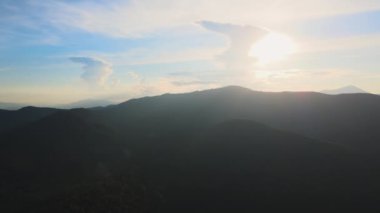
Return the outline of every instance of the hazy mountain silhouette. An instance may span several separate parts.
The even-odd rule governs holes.
[[[259,92],[233,86],[218,89],[182,94],[170,94],[131,100],[118,105],[95,109],[60,110],[28,108],[22,110],[32,114],[32,119],[21,120],[0,135],[0,195],[2,212],[237,212],[293,210],[313,212],[324,211],[370,211],[378,210],[380,186],[379,160],[378,154],[380,137],[378,131],[378,122],[380,118],[380,96],[368,94],[352,94],[333,96],[317,93],[273,93]],[[4,123],[22,115],[18,110],[16,115],[1,118]],[[44,112],[38,117],[35,110]]]
[[[322,93],[334,95],[341,94],[347,94],[364,93],[368,93],[368,92],[361,89],[355,86],[351,85],[350,85],[348,86],[347,86],[335,89],[329,90],[324,90],[320,92]]]
[[[107,108],[101,113],[108,119],[113,119],[123,129],[125,125],[136,127],[141,123],[147,126],[151,125],[155,128],[178,128],[177,124],[198,128],[203,125],[214,124],[225,120],[238,118],[254,120],[275,128],[293,132],[323,141],[346,145],[361,149],[376,149],[380,148],[376,141],[380,141],[380,137],[377,131],[380,118],[380,97],[372,94],[350,94],[338,96],[332,96],[311,92],[284,92],[276,93],[258,92],[235,86],[185,94],[170,94],[154,97],[150,97],[128,101],[119,105]],[[159,125],[164,119],[165,127]]]
[[[66,109],[79,108],[88,108],[99,107],[103,107],[115,104],[115,103],[108,100],[98,99],[84,99],[86,100],[82,100],[68,104],[62,105],[58,107]]]

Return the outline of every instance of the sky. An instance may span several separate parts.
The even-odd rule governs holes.
[[[0,102],[23,103],[38,105],[49,105],[69,103],[85,99],[104,99],[119,102],[133,98],[170,93],[177,93],[214,88],[230,85],[238,85],[260,91],[318,91],[354,85],[372,93],[380,93],[380,0],[152,0],[0,0]]]

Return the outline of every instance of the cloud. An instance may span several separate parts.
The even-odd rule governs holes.
[[[131,71],[127,73],[128,80],[129,80],[131,85],[139,86],[144,85],[144,84],[146,80],[146,78],[145,77],[141,75],[136,72],[132,71]]]
[[[247,25],[239,25],[227,23],[223,23],[208,21],[201,21],[197,23],[209,30],[217,32],[228,35],[231,37],[241,38],[245,38],[247,34],[252,35],[256,38],[261,33],[265,33],[265,30],[264,30],[260,28]]]
[[[186,72],[182,71],[178,71],[176,72],[171,72],[167,74],[170,76],[177,77],[177,76],[181,77],[184,76],[184,77],[188,76],[192,76],[195,74],[192,72]]]
[[[371,76],[371,78],[375,78],[377,76],[372,73],[368,72],[363,76],[363,71],[359,72],[356,70],[339,69],[329,68],[327,69],[289,69],[259,70],[258,69],[256,73],[257,81],[261,82],[260,90],[271,91],[319,91],[331,87],[348,84],[356,84],[360,85],[367,81],[365,78],[367,76]]]
[[[139,82],[143,81],[143,79],[140,75],[135,72],[131,71],[132,72],[128,72],[128,76],[133,80]]]
[[[322,52],[327,52],[347,50],[352,50],[371,47],[380,47],[380,33],[375,34],[367,35],[353,36],[349,36],[342,38],[333,38],[321,40],[317,39],[308,39],[301,44],[302,46],[301,50],[305,53]]]
[[[240,25],[221,23],[206,21],[202,21],[198,23],[204,28],[227,36],[230,42],[229,47],[223,54],[218,56],[218,60],[222,62],[227,70],[234,71],[252,71],[255,60],[247,55],[252,45],[264,36],[268,34],[268,30],[262,28],[246,25]]]
[[[293,22],[344,14],[349,14],[376,10],[380,9],[380,1],[376,0],[362,0],[358,1],[336,0],[271,0],[206,0],[179,0],[175,1],[171,0],[139,0],[123,1],[119,0],[109,1],[61,1],[47,0],[45,1],[32,1],[31,6],[36,7],[45,15],[45,20],[54,26],[74,28],[96,33],[119,37],[135,37],[144,36],[158,30],[162,29],[191,24],[198,20],[213,20],[219,22],[227,22],[252,25],[259,25],[271,28],[279,27]]]
[[[70,57],[72,58],[68,58],[73,62],[78,63],[83,65],[83,67],[82,67],[84,71],[81,76],[82,79],[87,82],[91,85],[101,86],[105,86],[106,83],[109,77],[112,73],[113,72],[112,67],[109,63],[101,59],[94,58],[88,57]]]

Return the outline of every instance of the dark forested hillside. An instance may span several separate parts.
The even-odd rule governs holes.
[[[51,108],[25,107],[18,110],[12,111],[14,110],[1,110],[0,108],[0,133],[8,130],[14,128],[22,126],[32,122],[37,121],[59,110]]]
[[[308,212],[335,211],[379,210],[378,197],[380,190],[377,153],[379,149],[380,96],[366,94],[352,94],[332,96],[318,93],[272,93],[258,92],[238,87],[228,87],[219,89],[182,94],[170,94],[131,100],[121,104],[97,109],[85,109],[63,110],[28,108],[17,111],[5,111],[0,113],[3,132],[0,136],[0,192],[1,212],[243,212],[279,210],[289,209]]]

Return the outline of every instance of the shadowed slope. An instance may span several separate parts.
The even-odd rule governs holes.
[[[380,149],[380,135],[377,130],[380,117],[380,96],[368,94],[350,94],[333,96],[310,92],[288,92],[278,93],[258,92],[239,87],[227,87],[219,89],[183,94],[170,94],[133,100],[124,103],[104,110],[106,117],[118,122],[118,125],[126,126],[130,124],[149,123],[153,125],[163,122],[176,126],[176,122],[196,127],[203,124],[219,122],[228,119],[242,118],[254,120],[276,128],[294,132],[320,140],[350,146],[357,149],[367,150]],[[203,122],[197,122],[200,118]]]
[[[16,203],[22,203],[28,213],[32,209],[49,211],[51,202],[64,206],[74,204],[94,213],[94,208],[84,203],[92,201],[89,191],[94,190],[94,201],[103,200],[106,206],[122,193],[122,203],[129,203],[122,210],[116,208],[110,212],[125,211],[131,208],[134,192],[144,198],[132,212],[139,212],[143,206],[151,207],[153,199],[158,208],[149,212],[177,212],[230,212],[236,210],[243,212],[274,210],[281,208],[307,211],[316,210],[376,209],[380,190],[377,154],[379,137],[378,128],[380,100],[378,96],[363,94],[331,96],[317,93],[271,93],[257,92],[238,87],[227,87],[219,89],[183,94],[167,95],[131,100],[119,105],[96,109],[80,109],[56,112],[36,121],[14,129],[0,136],[2,140],[0,150],[1,194],[8,206],[3,204],[2,208],[17,207]],[[113,179],[125,175],[133,179],[137,178],[143,182],[124,182],[130,178]],[[117,189],[119,184],[134,190],[132,194]],[[106,191],[105,196],[100,196],[102,191]],[[364,156],[359,151],[366,151]],[[103,188],[103,178],[106,182]],[[87,198],[81,199],[81,194]]]
[[[22,126],[39,120],[58,111],[57,109],[49,108],[26,107],[25,107],[15,111],[7,110],[0,110],[0,133],[9,130],[13,128]]]

